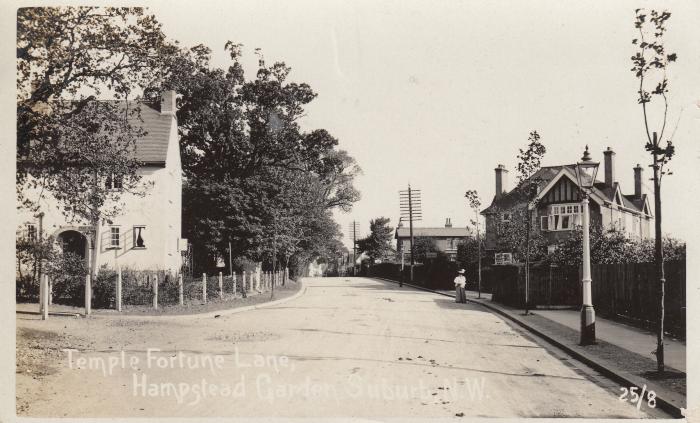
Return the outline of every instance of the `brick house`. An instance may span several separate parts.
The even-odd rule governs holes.
[[[141,270],[162,270],[179,271],[182,261],[181,251],[183,242],[181,237],[182,217],[182,172],[176,110],[176,94],[173,90],[162,93],[160,106],[141,103],[140,121],[132,124],[141,126],[146,134],[136,141],[136,155],[142,166],[137,170],[143,184],[148,187],[143,196],[126,193],[121,194],[120,201],[123,205],[120,215],[110,222],[103,220],[96,229],[85,222],[69,222],[64,214],[58,209],[56,200],[49,195],[39,201],[39,214],[18,208],[19,227],[18,236],[36,237],[40,227],[44,236],[53,236],[60,250],[73,252],[88,261],[94,258],[97,269],[104,264],[113,269],[118,266]],[[117,180],[102,181],[110,189],[121,190],[121,183]]]
[[[597,225],[602,228],[620,230],[633,239],[645,239],[650,237],[653,219],[647,195],[643,191],[643,170],[639,164],[633,168],[634,178],[634,194],[623,194],[615,172],[615,153],[609,147],[604,153],[604,161],[598,175],[602,172],[604,176],[604,181],[596,180],[589,199],[591,225]],[[532,211],[532,230],[541,233],[546,240],[550,249],[561,239],[567,238],[576,227],[580,225],[582,216],[575,164],[542,167],[530,178],[536,185],[535,207]],[[495,171],[495,183],[496,193],[490,205],[481,212],[485,219],[485,249],[493,253],[507,253],[499,243],[499,222],[509,222],[515,209],[524,210],[528,202],[524,195],[516,189],[507,191],[507,171],[504,166],[499,164]]]
[[[413,227],[413,234],[414,238],[430,238],[434,240],[438,250],[445,253],[451,261],[456,260],[458,244],[466,238],[471,235],[470,231],[465,227],[462,228],[452,227],[451,219],[447,218],[444,227]],[[402,251],[409,255],[410,249],[410,229],[400,223],[396,229],[395,234],[395,238],[397,242],[397,251],[400,255]]]

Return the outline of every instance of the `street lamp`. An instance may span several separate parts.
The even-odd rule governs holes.
[[[583,215],[583,256],[582,271],[583,275],[582,280],[582,304],[580,326],[580,345],[588,345],[595,344],[595,312],[592,303],[591,287],[590,246],[589,228],[590,224],[589,211],[589,202],[588,197],[594,185],[599,163],[592,161],[588,149],[587,145],[582,158],[576,165],[576,175],[580,193],[582,198],[581,203],[581,207]]]

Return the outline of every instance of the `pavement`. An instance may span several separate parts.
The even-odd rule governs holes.
[[[652,392],[658,399],[659,406],[675,417],[683,417],[687,403],[687,392],[685,368],[686,358],[686,347],[685,342],[665,337],[665,361],[667,374],[660,378],[656,373],[656,359],[653,351],[656,347],[656,336],[647,331],[596,316],[596,345],[579,346],[580,316],[578,311],[569,309],[551,310],[536,309],[525,315],[523,310],[514,308],[493,302],[490,294],[466,291],[467,302],[479,304],[504,316],[573,357],[594,368],[613,380],[618,381],[622,386],[637,387],[639,392]],[[455,290],[434,290],[418,287],[417,288],[454,298]]]
[[[452,298],[370,278],[307,278],[303,295],[285,303],[224,316],[193,319],[53,318],[43,322],[33,315],[17,314],[17,409],[20,417],[319,417],[387,418],[392,417],[558,417],[637,418],[659,417],[661,411],[619,400],[621,386],[533,336],[509,320],[476,304],[456,304]]]
[[[596,316],[596,338],[608,342],[633,353],[642,353],[646,352],[648,356],[654,358],[652,351],[656,349],[656,334],[639,328]],[[666,336],[664,340],[665,365],[686,373],[686,343]],[[533,314],[542,316],[547,319],[577,331],[580,331],[580,311],[571,309],[537,309],[532,311]],[[481,300],[491,301],[493,296],[489,293],[481,293]],[[477,291],[466,291],[467,298],[477,299]],[[453,296],[455,291],[443,290],[438,290],[438,292]]]

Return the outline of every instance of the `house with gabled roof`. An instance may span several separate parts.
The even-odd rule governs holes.
[[[466,239],[471,234],[468,228],[464,227],[453,227],[450,218],[447,218],[444,227],[413,227],[413,238],[429,238],[433,240],[438,250],[445,253],[450,260],[456,261],[458,244]],[[400,222],[395,232],[395,237],[397,244],[397,251],[400,255],[403,252],[407,254],[410,252],[410,228],[405,226]]]
[[[569,236],[573,230],[580,226],[582,217],[581,200],[576,175],[575,164],[542,167],[529,178],[536,188],[532,195],[535,200],[529,201],[519,189],[507,190],[507,169],[501,164],[495,170],[496,192],[490,205],[481,212],[485,219],[485,249],[497,253],[506,251],[499,251],[499,223],[508,222],[513,218],[513,211],[531,204],[532,214],[532,230],[542,234],[551,248],[561,239]],[[653,219],[647,194],[643,192],[643,170],[639,164],[634,169],[634,194],[624,194],[615,176],[615,153],[609,147],[604,153],[603,173],[604,181],[596,180],[589,196],[590,218],[591,224],[604,229],[613,229],[621,231],[633,239],[645,239],[650,237]]]
[[[56,200],[50,194],[40,199],[38,212],[19,209],[20,235],[35,237],[40,227],[44,236],[52,236],[62,251],[75,253],[88,261],[94,256],[97,268],[104,265],[113,269],[120,267],[138,270],[160,270],[179,271],[182,261],[181,251],[187,242],[181,238],[182,216],[182,172],[176,110],[176,92],[166,91],[161,94],[161,104],[138,103],[132,102],[129,107],[140,107],[140,113],[131,124],[143,128],[144,134],[136,140],[136,155],[141,165],[137,171],[146,189],[142,195],[123,192],[119,200],[123,205],[118,217],[100,222],[98,230],[87,223],[69,221],[59,208]],[[101,182],[109,189],[121,190],[121,181],[109,178]]]

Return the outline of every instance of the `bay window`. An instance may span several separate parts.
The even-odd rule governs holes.
[[[579,204],[559,204],[549,206],[548,214],[544,216],[541,216],[541,230],[546,231],[560,231],[573,230],[576,226],[581,225],[581,209]]]

